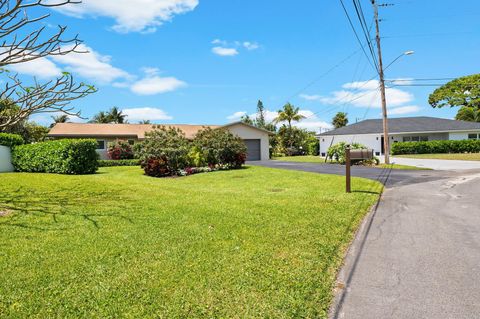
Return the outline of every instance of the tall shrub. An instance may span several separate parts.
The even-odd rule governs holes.
[[[217,129],[205,128],[197,133],[193,142],[196,148],[202,152],[205,159],[209,166],[220,165],[229,168],[239,168],[245,163],[247,150],[246,146],[242,139],[225,129]]]
[[[450,140],[435,140],[437,141],[415,142],[404,142],[394,143],[391,148],[392,155],[413,154],[428,154],[451,153],[480,153],[480,140],[460,140],[456,141]]]
[[[34,144],[24,145],[18,146],[13,149],[12,156],[12,162],[16,171],[23,172],[38,172],[67,174],[91,174],[96,172],[98,167],[97,159],[98,155],[96,151],[97,143],[95,140],[85,139],[65,139],[63,140],[51,141]]]
[[[19,135],[15,134],[4,133],[0,133],[0,145],[10,147],[19,146],[17,145],[22,145],[24,142],[23,138]]]
[[[149,162],[151,163],[155,162],[154,167],[165,166],[165,169],[161,168],[162,172],[170,172],[171,174],[175,174],[181,169],[185,168],[188,164],[188,155],[190,148],[189,143],[184,134],[181,130],[171,127],[157,126],[153,131],[146,133],[146,137],[143,142],[135,145],[135,150],[136,156],[140,159],[141,165],[147,175],[151,171]]]

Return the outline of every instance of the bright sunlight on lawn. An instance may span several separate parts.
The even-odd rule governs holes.
[[[0,174],[0,317],[79,317],[94,318],[143,317],[326,317],[336,273],[345,250],[361,220],[378,198],[381,186],[373,181],[355,178],[353,194],[344,194],[344,177],[253,167],[240,170],[200,174],[188,177],[156,179],[144,176],[138,167],[102,168],[97,175],[75,176],[17,173]]]

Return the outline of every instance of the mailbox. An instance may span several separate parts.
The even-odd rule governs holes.
[[[350,159],[353,160],[370,160],[374,158],[374,153],[373,149],[352,149],[354,150],[350,150]]]

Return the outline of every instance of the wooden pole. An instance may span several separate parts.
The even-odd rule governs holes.
[[[378,52],[379,72],[380,91],[381,95],[382,111],[383,124],[384,146],[384,152],[385,164],[390,164],[390,160],[389,153],[390,152],[389,145],[390,141],[389,140],[388,127],[387,110],[386,93],[384,75],[382,55],[381,46],[379,23],[378,10],[378,6],[375,0],[371,0],[374,10],[374,15],[376,27],[376,40]]]
[[[345,152],[346,164],[345,162],[346,168],[346,191],[347,193],[351,193],[351,161],[350,146],[347,146]]]

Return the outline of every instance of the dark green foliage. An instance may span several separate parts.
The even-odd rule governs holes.
[[[429,97],[428,102],[434,108],[440,108],[445,106],[454,107],[460,107],[456,117],[457,120],[462,120],[476,122],[480,122],[480,74],[475,74],[466,76],[455,79],[447,83],[434,91]]]
[[[394,143],[391,148],[392,155],[415,154],[430,154],[453,153],[480,153],[480,140],[461,140],[457,141],[447,140],[436,140],[438,141],[416,142],[404,142]]]
[[[245,161],[247,149],[241,138],[224,129],[216,129],[206,128],[198,132],[193,142],[195,147],[203,154],[205,160],[209,166],[219,165],[228,168],[239,168]]]
[[[18,146],[13,149],[12,156],[12,162],[16,171],[23,172],[38,172],[68,174],[90,174],[95,173],[98,167],[98,154],[96,153],[97,141],[88,139],[65,139],[63,140],[51,141],[34,144],[24,145]]]
[[[108,167],[127,166],[140,166],[140,161],[137,159],[126,159],[124,160],[98,160],[98,163],[99,167]]]
[[[346,160],[345,155],[346,149],[348,144],[344,142],[340,142],[340,143],[334,145],[329,148],[327,152],[327,159],[333,160],[338,162],[342,164],[345,164]],[[361,144],[357,143],[353,143],[351,144],[350,145],[350,149],[367,149],[367,147]]]
[[[303,155],[318,155],[319,149],[319,141],[315,136],[314,132],[307,131],[306,129],[301,129],[294,126],[290,128],[286,125],[282,125],[279,130],[275,138],[276,139],[275,143],[271,143],[275,146],[274,152],[278,154],[284,154],[288,156]]]
[[[24,141],[22,137],[16,134],[2,133],[0,133],[0,145],[10,147],[21,145],[25,142]]]
[[[348,119],[348,114],[344,112],[338,112],[334,117],[332,120],[332,125],[337,129],[345,126],[348,125],[349,120]]]
[[[142,168],[146,169],[150,159],[162,159],[167,161],[166,165],[167,165],[170,172],[176,172],[181,169],[185,168],[188,164],[188,154],[190,150],[190,144],[181,130],[170,127],[158,126],[153,131],[146,133],[146,139],[141,143],[139,143],[134,146],[136,157],[140,159]],[[147,169],[145,172],[148,174]]]

